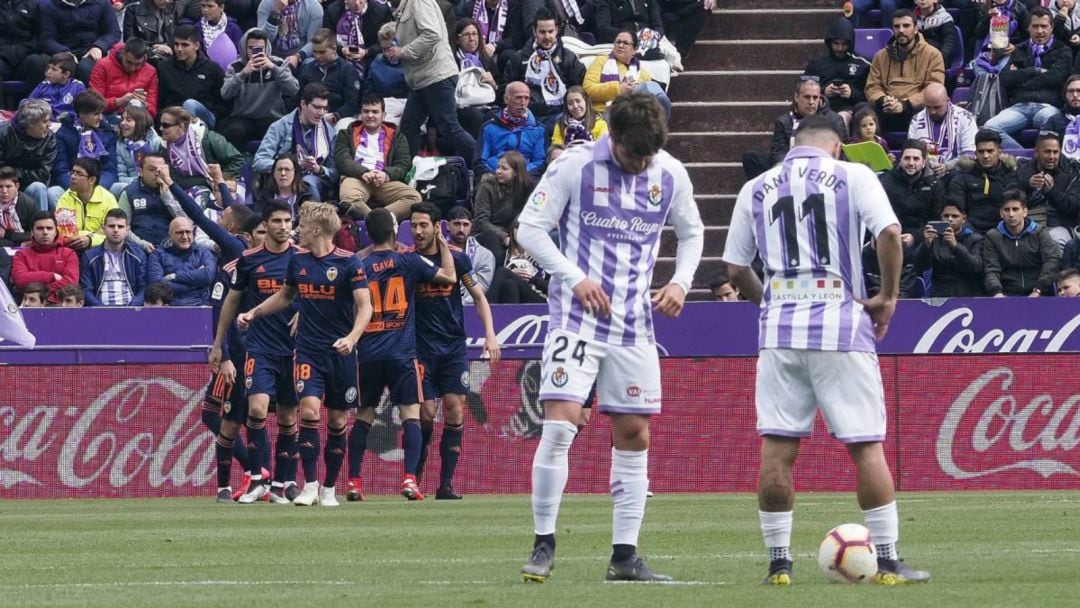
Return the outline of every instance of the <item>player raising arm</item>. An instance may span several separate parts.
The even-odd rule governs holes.
[[[606,579],[628,581],[663,581],[671,578],[651,572],[636,552],[648,488],[649,417],[661,411],[660,369],[652,322],[652,307],[669,317],[679,315],[701,256],[704,231],[686,170],[681,163],[662,150],[667,134],[664,112],[652,94],[630,93],[618,96],[610,108],[609,135],[567,151],[546,172],[520,215],[519,242],[552,277],[549,287],[550,324],[543,353],[540,395],[546,417],[532,467],[532,504],[535,530],[534,549],[521,571],[526,581],[544,582],[554,565],[556,519],[568,473],[568,451],[577,431],[582,405],[596,380],[600,411],[611,416],[613,440],[610,490],[613,500],[613,550]],[[649,290],[663,226],[670,219],[679,240],[674,278],[650,299]],[[548,233],[558,227],[560,246],[555,246]]]
[[[902,257],[899,223],[876,176],[862,165],[838,161],[841,140],[831,123],[813,116],[800,122],[794,144],[781,163],[744,186],[738,196],[724,254],[733,284],[761,309],[756,388],[757,431],[762,440],[758,495],[760,525],[771,562],[765,584],[786,585],[791,583],[792,564],[789,547],[792,527],[794,495],[791,472],[802,438],[810,435],[817,407],[821,408],[832,435],[845,444],[856,468],[857,497],[878,554],[877,582],[885,585],[929,581],[929,573],[911,569],[897,557],[898,517],[892,478],[882,447],[886,428],[886,412],[875,341],[884,338],[897,301]],[[881,292],[867,301],[861,259],[861,237],[868,229],[877,239],[876,249],[881,271]],[[764,288],[749,266],[759,254],[767,274]]]

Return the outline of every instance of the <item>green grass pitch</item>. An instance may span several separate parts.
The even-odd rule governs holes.
[[[396,497],[372,497],[365,504],[345,503],[335,509],[317,507],[216,505],[211,499],[0,501],[0,606],[435,606],[564,606],[900,606],[1080,606],[1080,492],[917,493],[901,496],[901,551],[915,567],[931,570],[935,579],[927,585],[890,588],[828,584],[816,568],[816,544],[834,524],[863,521],[851,495],[802,493],[797,500],[794,537],[795,579],[792,588],[761,587],[766,565],[752,495],[659,495],[649,500],[640,550],[656,570],[676,577],[674,585],[604,584],[610,539],[610,499],[606,496],[569,495],[560,513],[556,567],[552,578],[543,585],[523,583],[518,571],[531,546],[531,517],[528,496],[467,496],[464,501],[408,503]]]

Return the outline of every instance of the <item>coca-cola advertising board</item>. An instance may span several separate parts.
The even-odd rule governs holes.
[[[198,420],[206,374],[204,366],[189,364],[56,366],[28,381],[25,367],[0,367],[0,498],[211,496],[216,486],[212,436]],[[937,356],[883,356],[881,360],[890,422],[885,451],[902,490],[1080,488],[1080,452],[1075,450],[1080,434],[1080,390],[1058,375],[1080,363],[1080,354],[1051,355]],[[758,447],[754,426],[754,357],[663,359],[664,411],[654,422],[650,458],[651,486],[658,492],[751,491],[755,485]],[[464,451],[455,486],[467,493],[528,493],[529,468],[542,422],[536,396],[540,365],[528,359],[495,363],[473,362]],[[805,441],[796,470],[796,485],[803,490],[851,490],[854,477],[845,452],[819,421],[814,438]],[[395,493],[401,474],[400,428],[392,407],[381,407],[364,461],[365,486],[370,493]],[[572,447],[569,492],[607,492],[610,451],[607,420],[597,415]],[[438,432],[427,473],[430,485],[438,474]]]

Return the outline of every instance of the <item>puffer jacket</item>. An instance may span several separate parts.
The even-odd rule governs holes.
[[[146,92],[147,109],[152,117],[156,117],[158,108],[158,78],[156,68],[146,61],[135,73],[128,73],[122,65],[122,57],[124,50],[124,43],[115,46],[107,57],[96,63],[91,73],[89,87],[103,96],[106,100],[105,113],[119,112],[122,108],[116,104],[117,98],[141,88]]]
[[[20,185],[24,188],[34,182],[49,184],[51,172],[57,158],[57,139],[51,130],[46,131],[45,137],[41,139],[30,138],[14,121],[0,126],[0,157],[5,165],[16,169]]]
[[[972,157],[963,157],[956,162],[956,172],[947,185],[945,198],[948,203],[956,205],[967,213],[969,223],[977,232],[985,232],[994,228],[1000,220],[999,208],[1005,191],[1021,186],[1016,174],[1016,159],[1010,155],[1002,154],[1000,162],[993,169],[985,170]]]

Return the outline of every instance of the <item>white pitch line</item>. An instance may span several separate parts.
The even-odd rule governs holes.
[[[110,588],[133,587],[199,587],[222,586],[305,585],[335,585],[346,586],[363,584],[363,581],[321,580],[297,580],[287,581],[277,580],[255,581],[215,580],[203,580],[201,581],[126,581],[90,583],[86,582],[28,584],[0,584],[0,589],[14,590],[19,589],[76,588]]]

